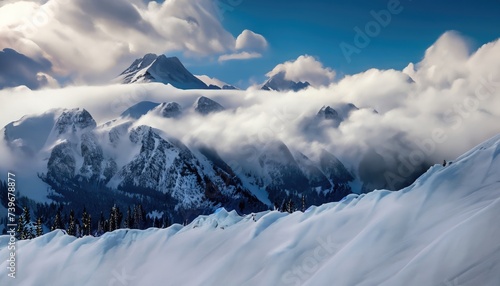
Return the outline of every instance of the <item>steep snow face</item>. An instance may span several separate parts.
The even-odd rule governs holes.
[[[290,80],[286,80],[285,77],[285,72],[280,72],[273,76],[265,82],[261,88],[263,90],[287,91],[298,91],[306,88],[311,85],[307,82],[295,82]]]
[[[207,89],[208,87],[205,83],[196,77],[187,70],[177,57],[167,57],[163,55],[158,56],[154,54],[147,54],[144,57],[133,62],[131,66],[124,71],[116,80],[117,81],[123,83],[133,83],[158,82],[166,84],[170,84],[175,87],[181,89]]]
[[[55,231],[30,241],[18,241],[16,258],[19,262],[15,281],[5,275],[0,276],[0,284],[8,285],[114,285],[121,281],[127,285],[357,285],[411,286],[432,285],[479,285],[496,286],[500,280],[500,252],[498,220],[500,209],[500,136],[496,136],[465,154],[448,166],[435,165],[409,187],[397,192],[380,190],[364,195],[352,195],[337,203],[332,203],[291,214],[267,212],[241,217],[234,212],[219,210],[212,215],[199,217],[187,226],[173,225],[167,229],[121,230],[106,234],[99,238],[89,237],[77,239]],[[0,257],[9,257],[8,236],[0,236]],[[0,267],[6,268],[8,263],[4,258],[0,263]],[[52,275],[57,268],[57,276]]]
[[[148,67],[158,58],[158,55],[151,53],[147,54],[143,57],[144,58],[137,59],[132,63],[130,67],[125,70],[121,75],[125,75],[127,80],[129,79],[128,75],[131,75]]]
[[[19,120],[6,125],[3,131],[6,140],[11,146],[15,146],[30,154],[34,154],[43,148],[54,125],[57,119],[62,112],[62,110],[58,109],[56,110],[52,110],[42,114],[38,115],[25,116]]]
[[[96,127],[95,121],[87,110],[79,108],[73,109],[55,109],[39,115],[32,115],[26,116],[19,120],[6,125],[3,130],[4,134],[4,138],[11,147],[22,150],[27,155],[33,156],[45,149],[53,147],[57,140],[65,140],[69,138],[79,138],[83,133]]]
[[[124,118],[137,119],[145,115],[150,112],[155,112],[159,115],[166,118],[174,118],[179,117],[182,113],[182,108],[179,103],[173,102],[166,102],[159,104],[154,102],[146,101],[142,101],[132,106],[123,112],[120,116]]]
[[[340,160],[332,154],[323,149],[320,156],[320,168],[328,178],[333,184],[344,184],[354,180],[353,176],[349,172]]]
[[[130,107],[121,114],[120,116],[125,117],[130,117],[134,119],[137,119],[148,113],[150,111],[157,107],[159,104],[154,102],[146,101],[142,101]]]

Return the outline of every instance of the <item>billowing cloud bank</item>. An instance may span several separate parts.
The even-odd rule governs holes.
[[[336,74],[331,68],[324,67],[322,63],[313,57],[308,55],[301,55],[296,60],[290,61],[277,65],[273,70],[266,74],[266,76],[271,77],[279,73],[284,72],[285,76],[285,79],[297,82],[306,81],[316,87],[322,86],[326,86],[333,82]]]
[[[235,157],[243,158],[251,165],[257,161],[259,149],[274,139],[280,139],[292,148],[299,150],[312,158],[323,148],[338,156],[361,179],[380,178],[387,188],[393,183],[408,177],[411,173],[424,165],[449,160],[500,131],[500,76],[498,68],[500,61],[500,41],[491,42],[474,51],[470,51],[465,41],[456,32],[448,32],[438,39],[436,43],[428,49],[422,61],[408,66],[404,71],[372,69],[362,73],[346,77],[326,87],[318,89],[311,88],[297,93],[282,93],[253,90],[241,91],[183,91],[159,84],[119,85],[92,87],[76,87],[53,90],[30,91],[20,88],[0,91],[0,126],[19,119],[25,114],[40,113],[55,107],[85,107],[100,124],[113,118],[135,103],[146,100],[157,102],[177,101],[186,111],[179,119],[167,119],[149,115],[142,118],[138,124],[147,124],[160,129],[190,145],[201,143],[214,146],[228,162]],[[337,128],[315,121],[314,117],[323,105],[328,105],[340,111],[346,103],[352,103],[361,109],[351,112]],[[192,105],[201,94],[210,98],[225,106],[225,111],[204,117],[193,112]],[[1,168],[8,168],[9,161],[3,161]]]
[[[149,52],[160,53],[181,51],[190,56],[200,57],[234,53],[255,55],[267,47],[267,42],[264,37],[246,29],[236,38],[225,29],[221,23],[223,10],[212,0],[173,0],[161,2],[136,0],[88,1],[50,0],[48,1],[13,1],[0,4],[0,49],[11,48],[31,58],[46,58],[53,64],[53,73],[63,77],[68,77],[75,82],[93,82],[102,83],[109,79],[110,74],[117,75],[121,69],[133,60]],[[247,59],[241,56],[237,59]]]

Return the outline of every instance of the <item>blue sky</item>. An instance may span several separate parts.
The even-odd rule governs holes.
[[[487,42],[497,39],[500,34],[500,1],[489,0],[457,0],[436,1],[424,0],[418,1],[400,0],[403,9],[399,14],[393,15],[389,24],[382,28],[378,36],[370,39],[370,44],[358,54],[353,54],[349,63],[343,55],[339,46],[342,42],[353,44],[356,26],[364,30],[366,24],[374,19],[370,12],[386,9],[389,1],[357,0],[352,1],[342,0],[329,1],[319,0],[302,1],[284,0],[242,0],[241,5],[236,5],[232,11],[224,11],[222,25],[236,37],[243,29],[249,29],[264,36],[270,45],[262,58],[243,61],[230,61],[222,63],[183,57],[183,61],[194,74],[204,73],[243,87],[248,85],[249,81],[262,82],[265,78],[264,74],[280,63],[294,59],[303,54],[316,56],[321,62],[337,71],[338,75],[357,73],[372,68],[388,69],[389,68],[402,69],[410,62],[418,62],[423,56],[425,51],[440,35],[449,30],[456,30],[469,38],[473,47],[477,47]]]

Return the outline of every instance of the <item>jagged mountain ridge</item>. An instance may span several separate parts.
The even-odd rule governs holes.
[[[138,83],[157,82],[171,85],[180,89],[201,89],[224,90],[232,90],[239,89],[216,78],[210,77],[206,75],[194,75],[188,71],[177,57],[167,57],[164,55],[158,55],[150,53],[141,58],[137,59],[113,81],[125,84]],[[274,91],[299,91],[310,86],[310,82],[294,81],[286,79],[285,72],[279,72],[268,79],[265,83],[261,85],[261,90]]]
[[[269,207],[269,202],[281,204],[284,199],[291,197],[297,199],[305,195],[309,204],[318,204],[333,200],[331,194],[337,192],[336,199],[340,199],[349,193],[348,181],[339,181],[334,184],[341,184],[345,187],[340,194],[329,178],[331,174],[325,174],[318,163],[311,162],[305,155],[293,154],[283,142],[272,144],[259,157],[261,163],[258,180],[260,184],[248,185],[248,169],[235,173],[214,149],[206,148],[187,147],[178,140],[148,126],[134,126],[134,122],[142,115],[121,117],[98,126],[86,109],[58,110],[58,116],[47,134],[39,136],[49,138],[46,145],[47,168],[40,177],[60,196],[72,199],[73,193],[91,190],[99,192],[119,192],[123,195],[133,198],[141,197],[150,200],[162,200],[176,212],[186,212],[182,217],[174,217],[178,220],[209,212],[220,206],[245,212],[261,210]],[[199,110],[202,115],[219,111],[218,103],[205,97],[200,97],[193,107],[209,107],[215,104],[215,109]],[[182,109],[178,103],[171,102],[154,105],[150,103],[147,109],[162,112],[169,108],[175,111]],[[17,123],[4,130],[6,140],[11,143],[19,140],[20,136],[14,136],[18,128],[24,128],[23,123]],[[251,190],[254,186],[268,192],[269,201],[258,200]],[[339,160],[337,167],[342,170],[346,169]],[[36,154],[38,149],[32,149],[28,154]],[[28,146],[33,138],[24,139]],[[203,106],[199,101],[212,103]],[[22,122],[30,122],[28,117]],[[265,179],[261,174],[267,174]]]
[[[188,71],[177,57],[166,57],[165,55],[147,54],[144,57],[136,60],[123,72],[118,76],[117,81],[125,84],[136,83],[157,82],[171,85],[180,89],[209,89],[209,87],[201,80]]]

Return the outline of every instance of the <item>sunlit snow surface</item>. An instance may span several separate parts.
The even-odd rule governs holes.
[[[106,234],[99,238],[88,237],[78,239],[55,231],[34,240],[17,242],[17,279],[6,277],[8,236],[0,236],[0,285],[252,285],[396,285],[440,285],[447,286],[470,285],[500,286],[500,136],[496,136],[461,157],[446,167],[435,165],[411,186],[398,192],[378,191],[359,196],[351,195],[342,201],[308,209],[305,213],[297,212],[290,215],[276,212],[268,212],[243,217],[221,210],[210,216],[200,217],[185,227],[175,225],[167,229],[121,230]]]

